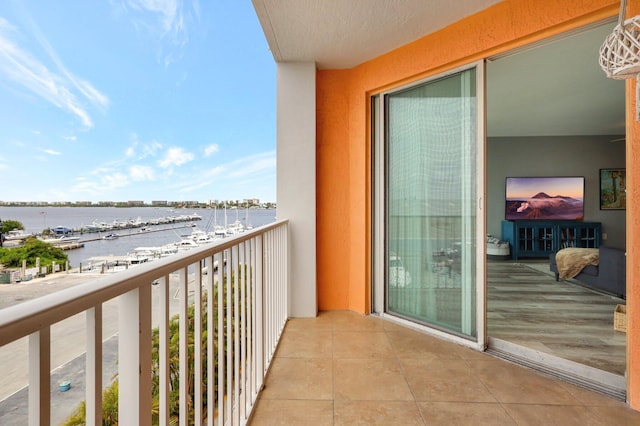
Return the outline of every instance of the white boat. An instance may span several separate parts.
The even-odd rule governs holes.
[[[199,229],[194,225],[190,238],[198,244],[200,245],[205,244],[212,243],[216,241],[215,235],[211,235]]]
[[[238,234],[244,232],[244,226],[241,222],[237,221],[235,221],[235,222],[227,226],[227,234],[229,235],[233,235]]]
[[[153,258],[161,258],[172,255],[178,253],[178,247],[174,244],[169,244],[162,246],[144,246],[135,248],[134,251],[135,254],[141,256],[145,256]]]
[[[94,221],[91,225],[86,228],[92,231],[99,231],[97,232],[103,231],[107,231],[113,229],[112,225],[102,221],[103,222]]]
[[[150,257],[145,255],[141,255],[133,254],[135,255],[130,255],[125,258],[125,260],[128,264],[130,266],[134,266],[154,260]]]
[[[173,244],[169,244],[167,245],[161,246],[157,252],[161,258],[162,257],[168,256],[174,254],[178,253],[178,248],[174,245]]]
[[[41,241],[54,245],[60,245],[67,244],[79,241],[80,237],[65,236],[61,236],[59,237],[41,239]]]
[[[181,240],[173,244],[176,246],[179,251],[187,250],[199,247],[198,243],[196,243],[193,239],[189,238],[182,238]]]
[[[218,239],[215,236],[205,233],[204,234],[196,236],[193,240],[199,245],[207,244],[215,242]]]
[[[214,231],[213,232],[214,238],[224,238],[228,236],[228,233],[226,228],[222,226],[218,225],[214,227]]]
[[[24,230],[11,230],[4,234],[4,240],[7,241],[17,241],[25,239],[31,236],[33,236],[33,234],[29,234],[24,232]]]
[[[119,236],[120,235],[111,233],[112,234],[108,234],[102,237],[102,239],[107,240],[111,240],[119,238]]]
[[[236,220],[231,224],[227,226],[227,234],[232,235],[238,234],[243,232],[245,231],[245,227],[244,226],[239,219],[238,214],[239,211],[236,207]]]

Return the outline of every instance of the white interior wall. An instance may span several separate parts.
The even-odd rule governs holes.
[[[290,238],[289,243],[289,317],[315,317],[317,313],[316,262],[316,100],[316,68],[313,62],[296,63],[278,62],[277,67],[277,207],[279,219],[289,219]]]

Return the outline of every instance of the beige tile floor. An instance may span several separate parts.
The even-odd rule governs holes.
[[[640,413],[629,409],[624,403],[549,377],[491,356],[419,333],[374,317],[343,311],[322,312],[315,319],[293,319],[288,322],[251,422],[251,426],[266,425],[560,425],[640,425]]]

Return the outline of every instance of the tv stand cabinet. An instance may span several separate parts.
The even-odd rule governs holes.
[[[599,248],[601,241],[601,222],[563,221],[542,221],[525,220],[521,221],[502,221],[502,240],[509,241],[512,259],[517,260],[521,257],[534,257],[547,258],[550,254],[558,251],[563,248],[571,247],[590,248]]]

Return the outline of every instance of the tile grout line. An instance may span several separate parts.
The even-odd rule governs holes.
[[[421,418],[424,425],[428,424],[420,407],[414,392],[407,379],[407,374],[403,365],[397,353],[395,345],[393,345],[389,336],[389,330],[383,325],[383,330],[388,342],[392,349],[395,358],[400,368],[404,380],[413,398],[413,402]]]
[[[332,425],[335,425],[336,419],[336,406],[335,383],[335,372],[336,368],[335,361],[335,333],[334,320],[333,316],[330,316],[331,324],[331,366],[332,382],[331,380],[332,388]]]

